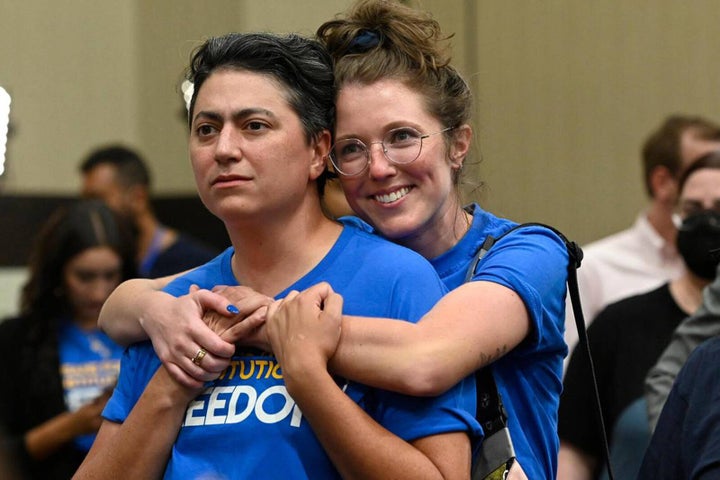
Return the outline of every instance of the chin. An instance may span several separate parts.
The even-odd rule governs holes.
[[[385,238],[396,243],[402,243],[403,239],[410,237],[416,229],[407,227],[409,226],[400,222],[388,221],[387,221],[374,224],[377,231]]]

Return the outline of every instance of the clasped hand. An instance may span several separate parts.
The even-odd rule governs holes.
[[[215,380],[228,365],[236,347],[250,346],[275,353],[285,373],[309,368],[325,367],[335,352],[340,338],[343,299],[326,283],[320,283],[302,292],[293,291],[287,297],[276,301],[245,286],[219,286],[210,291],[193,286],[187,295],[179,297],[151,322],[145,319],[144,325],[153,342],[156,351],[173,378],[186,387],[198,388],[208,381]],[[202,348],[207,352],[199,362],[196,355]]]

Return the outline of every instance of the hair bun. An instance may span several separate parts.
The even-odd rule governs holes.
[[[352,54],[363,53],[379,45],[381,40],[381,35],[378,31],[369,29],[361,29],[350,43],[347,50],[347,54]]]

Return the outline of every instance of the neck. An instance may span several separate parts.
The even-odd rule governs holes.
[[[76,315],[73,319],[75,324],[83,331],[89,331],[93,330],[97,328],[97,321],[98,321],[97,317],[85,317]]]
[[[677,228],[673,222],[672,218],[673,210],[673,206],[665,205],[658,201],[653,201],[647,211],[646,215],[649,222],[655,231],[669,244],[674,245],[676,240],[677,232]]]
[[[160,231],[158,230],[164,227],[165,231],[158,245],[161,251],[163,250],[174,241],[177,232],[162,225],[155,216],[148,212],[137,217],[135,223],[138,230],[138,258],[141,262],[148,253],[155,239],[155,235]]]
[[[693,314],[700,306],[702,302],[702,292],[704,287],[708,285],[711,281],[700,278],[687,270],[684,274],[670,283],[670,292],[674,300],[683,311],[689,315]]]
[[[324,216],[317,201],[315,205],[298,209],[288,214],[262,214],[255,218],[243,219],[232,224],[225,222],[232,243],[236,252],[232,260],[233,272],[239,283],[269,296],[276,296],[314,268],[330,250],[342,231],[342,226]]]
[[[449,250],[456,245],[469,229],[472,223],[472,215],[468,214],[457,202],[453,202],[444,212],[440,211],[419,231],[410,236],[394,240],[394,242],[416,251],[427,259],[432,259]]]

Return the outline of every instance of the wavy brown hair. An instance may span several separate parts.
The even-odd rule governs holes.
[[[346,83],[358,83],[369,84],[385,78],[396,78],[423,95],[427,110],[446,127],[455,127],[469,122],[472,111],[472,96],[469,86],[451,64],[449,41],[452,35],[444,36],[438,22],[428,13],[389,0],[363,0],[354,4],[347,13],[321,25],[316,34],[326,46],[335,62],[335,80],[339,92]],[[452,130],[445,134],[450,138]]]
[[[342,17],[326,22],[318,28],[317,35],[325,44],[336,63],[336,79],[340,84],[348,80],[358,80],[370,82],[392,75],[404,76],[413,71],[421,75],[436,72],[450,64],[449,46],[442,44],[453,36],[443,36],[438,22],[427,13],[388,0],[363,0],[358,2]],[[369,46],[367,50],[355,48],[355,40],[363,31],[375,31],[380,37],[377,45]]]

